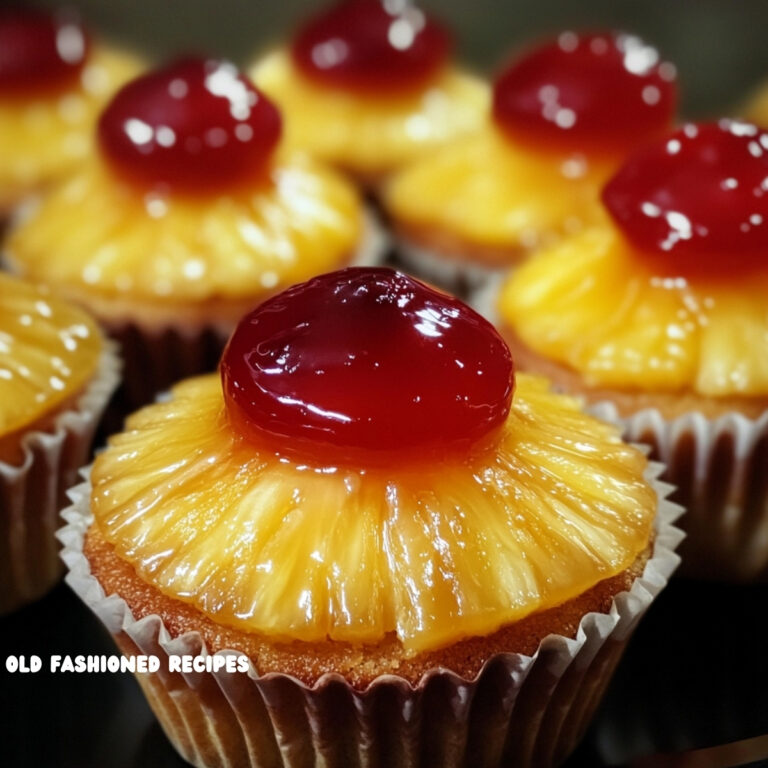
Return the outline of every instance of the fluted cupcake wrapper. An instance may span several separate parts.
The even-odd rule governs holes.
[[[66,491],[78,481],[78,471],[89,458],[94,433],[106,405],[119,380],[120,363],[112,343],[108,343],[102,356],[96,376],[78,400],[74,408],[61,411],[50,430],[29,432],[23,439],[23,460],[18,466],[0,462],[0,614],[6,613],[45,594],[60,579],[62,568],[58,554],[59,546],[54,534],[61,523],[59,512],[68,502]]]
[[[687,510],[680,523],[687,535],[681,549],[682,562],[681,573],[692,577],[738,581],[768,581],[768,410],[755,420],[734,412],[711,419],[699,412],[690,412],[670,420],[655,409],[646,409],[622,418],[613,402],[599,402],[588,407],[598,417],[624,426],[625,439],[650,445],[652,457],[667,465],[664,478],[677,488],[673,498]]]
[[[167,658],[175,654],[207,655],[203,642],[197,631],[173,638],[156,614],[137,620],[119,595],[105,595],[82,551],[84,535],[92,520],[88,482],[72,490],[73,505],[62,513],[68,524],[58,534],[63,546],[62,556],[69,569],[67,582],[104,623],[123,653],[155,655],[162,661],[158,672],[137,677],[166,734],[181,755],[195,766],[245,768],[326,766],[330,768],[435,768],[471,765],[479,768],[503,765],[544,767],[561,763],[579,741],[638,620],[665,584],[680,560],[674,552],[683,535],[673,524],[682,509],[665,499],[672,487],[656,480],[662,467],[651,464],[648,473],[659,498],[654,553],[630,590],[616,595],[609,614],[589,613],[582,619],[575,639],[550,634],[532,656],[503,652],[490,659],[474,679],[465,679],[444,668],[434,668],[415,685],[395,675],[380,676],[363,690],[354,689],[342,676],[327,673],[311,687],[286,674],[258,674],[251,664],[248,673],[209,672],[186,674],[168,672]],[[238,653],[224,650],[216,656]]]

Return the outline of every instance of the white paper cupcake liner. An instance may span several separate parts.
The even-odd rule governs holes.
[[[371,204],[367,204],[365,210],[364,235],[360,246],[349,266],[377,266],[382,264],[392,244],[390,236],[388,232],[381,221],[381,217]]]
[[[666,499],[671,487],[656,480],[662,467],[653,464],[647,472],[659,499],[653,555],[630,589],[615,596],[609,613],[589,613],[581,620],[575,639],[553,634],[544,639],[533,656],[503,652],[489,659],[474,679],[465,679],[441,667],[430,671],[415,685],[393,674],[379,677],[363,690],[356,690],[341,675],[325,674],[311,687],[286,674],[258,674],[251,665],[248,673],[168,673],[167,658],[174,654],[206,655],[207,651],[197,631],[172,637],[157,614],[136,620],[120,595],[105,595],[82,552],[84,535],[93,518],[89,510],[90,484],[84,483],[70,493],[74,504],[62,513],[68,524],[59,532],[70,586],[101,619],[124,654],[154,654],[161,659],[160,672],[138,675],[139,682],[167,735],[181,755],[195,766],[238,768],[274,766],[344,768],[434,768],[471,765],[480,768],[503,765],[543,768],[560,763],[578,743],[637,622],[680,562],[674,551],[683,534],[672,524],[682,511]],[[215,655],[237,654],[224,650]]]
[[[74,408],[62,411],[55,420],[50,430],[29,432],[22,440],[23,460],[18,466],[0,462],[0,614],[8,612],[45,594],[60,578],[62,571],[54,532],[60,525],[59,511],[67,504],[66,490],[77,482],[79,468],[89,459],[92,441],[98,422],[111,395],[118,383],[120,364],[113,343],[107,343],[95,377],[78,400]]]
[[[511,273],[513,269],[508,269],[507,271],[495,273],[484,283],[473,289],[467,298],[467,303],[476,311],[483,316],[492,324],[498,328],[500,327],[500,318],[498,308],[498,298],[503,285],[507,278]]]
[[[687,510],[680,523],[687,536],[681,548],[682,574],[699,578],[739,581],[768,581],[768,410],[755,420],[734,412],[710,419],[699,412],[691,412],[669,420],[656,409],[646,409],[628,417],[621,417],[614,403],[600,402],[587,408],[597,417],[623,426],[625,439],[650,445],[653,457],[668,466],[664,478],[677,488],[673,498]]]

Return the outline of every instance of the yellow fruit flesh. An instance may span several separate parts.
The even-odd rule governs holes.
[[[744,118],[762,127],[768,127],[768,88],[764,84],[757,89],[746,103],[742,112]]]
[[[76,85],[58,94],[33,98],[0,100],[0,206],[17,201],[19,197],[49,182],[75,167],[93,152],[94,125],[102,107],[120,86],[139,73],[141,66],[138,60],[124,53],[97,47],[92,51]]]
[[[278,104],[283,112],[286,141],[290,146],[305,150],[347,169],[365,174],[385,173],[456,137],[477,129],[485,119],[489,103],[489,88],[483,81],[453,69],[447,69],[422,91],[404,96],[367,96],[321,86],[309,80],[297,71],[286,51],[277,51],[256,64],[250,73],[255,83]]]
[[[487,633],[535,611],[562,603],[603,579],[624,570],[647,545],[656,508],[655,493],[642,477],[647,463],[640,451],[621,443],[617,430],[582,413],[573,399],[551,393],[544,379],[519,375],[514,405],[499,445],[479,458],[437,466],[373,471],[303,467],[279,460],[238,436],[226,418],[218,376],[193,379],[176,386],[170,402],[153,405],[135,414],[94,465],[92,507],[99,529],[141,576],[171,597],[189,602],[219,623],[285,640],[375,642],[395,630],[408,653],[435,648],[468,636]]]
[[[93,376],[97,368],[102,350],[101,337],[93,321],[81,311],[52,298],[46,291],[0,273],[0,436],[12,433],[33,422],[79,392]]]
[[[511,327],[528,347],[579,372],[589,386],[608,385],[622,389],[667,392],[690,390],[706,396],[768,395],[768,304],[765,298],[768,287],[768,274],[717,281],[659,277],[610,224],[582,233],[538,254],[507,280],[501,291],[498,306],[501,324]]]
[[[208,197],[157,196],[116,178],[109,167],[97,157],[52,191],[9,237],[6,255],[16,270],[26,276],[102,297],[124,297],[159,302],[201,302],[214,299],[249,298],[342,266],[358,249],[363,231],[363,211],[356,191],[345,179],[303,156],[276,157],[269,181],[251,189]]]
[[[385,191],[385,204],[396,223],[408,229],[449,235],[460,242],[492,249],[517,251],[550,241],[566,232],[578,230],[603,216],[598,200],[601,186],[616,164],[610,160],[529,148],[506,138],[493,126],[487,125],[482,131],[413,163],[392,178]]]

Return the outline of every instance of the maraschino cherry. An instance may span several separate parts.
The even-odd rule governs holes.
[[[417,89],[432,77],[446,61],[451,46],[447,33],[439,24],[405,0],[344,0],[314,18],[301,28],[293,41],[292,50],[293,59],[301,71],[309,77],[332,87],[378,94]]]
[[[74,20],[29,9],[16,8],[12,9],[0,9],[0,95],[28,94],[37,91],[56,90],[70,84],[78,75],[87,57],[89,49],[89,39],[81,25]]]
[[[508,415],[515,381],[509,348],[491,324],[462,302],[401,273],[385,268],[348,268],[304,282],[263,303],[241,321],[225,349],[221,363],[223,389],[229,415],[236,428],[274,448],[276,452],[314,462],[363,462],[434,459],[470,449],[495,435]]]
[[[103,153],[117,170],[139,183],[182,191],[205,192],[235,185],[262,173],[281,135],[281,117],[275,106],[229,62],[187,57],[133,80],[118,92],[102,114],[98,127],[98,138]]]
[[[554,40],[541,45],[514,62],[496,79],[493,98],[493,116],[498,125],[513,137],[574,149],[609,152],[622,151],[669,128],[676,112],[677,92],[674,68],[661,60],[658,51],[634,36],[613,32],[582,34],[567,31]]]
[[[688,124],[670,135],[643,148],[630,157],[605,187],[602,194],[603,202],[624,235],[664,273],[677,275],[730,273],[768,267],[768,133],[751,124],[732,120],[723,120],[716,123]]]

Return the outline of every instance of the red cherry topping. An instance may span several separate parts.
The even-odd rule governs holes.
[[[21,94],[40,90],[57,89],[68,84],[78,75],[87,56],[89,48],[89,40],[83,28],[76,22],[30,9],[0,9],[0,95]]]
[[[676,109],[677,95],[674,66],[661,61],[658,51],[632,35],[614,33],[578,34],[566,31],[553,41],[543,44],[512,64],[495,81],[493,101],[493,115],[498,124],[512,135],[548,144],[554,143],[571,148],[611,151],[623,150],[670,127]]]
[[[281,134],[281,117],[273,104],[244,77],[232,63],[191,57],[179,60],[130,82],[117,93],[100,118],[98,133],[101,149],[116,169],[138,182],[191,191],[201,191],[230,186],[261,173]]]
[[[408,276],[386,268],[348,268],[304,282],[263,303],[241,321],[225,349],[221,363],[223,389],[230,417],[245,433],[266,438],[278,452],[321,461],[354,462],[366,458],[434,458],[471,447],[500,428],[509,412],[514,383],[513,367],[509,349],[492,325],[465,304]]]
[[[409,90],[421,87],[446,61],[450,46],[449,38],[445,30],[421,11],[405,0],[346,0],[322,12],[300,29],[293,42],[292,51],[294,61],[306,75],[330,86],[376,93]]]
[[[751,124],[729,120],[716,123],[686,125],[666,138],[643,148],[630,157],[604,188],[602,198],[609,212],[628,239],[668,273],[684,276],[692,272],[726,272],[768,265],[768,133]]]

